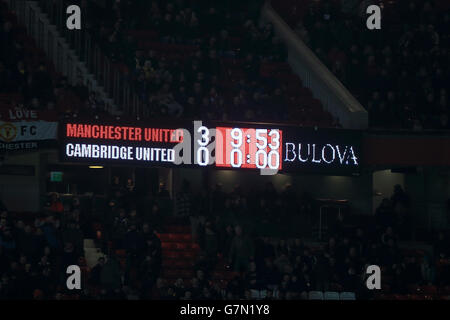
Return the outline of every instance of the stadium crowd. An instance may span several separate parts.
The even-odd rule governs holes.
[[[100,6],[94,2],[80,2],[84,16],[85,33],[93,37],[114,65],[120,65],[121,74],[128,74],[127,81],[133,83],[134,90],[144,105],[143,115],[147,117],[170,117],[199,118],[220,120],[277,121],[295,122],[304,125],[339,126],[329,113],[324,111],[319,100],[313,98],[311,91],[303,87],[300,79],[292,73],[286,61],[287,52],[270,24],[260,25],[258,19],[262,0],[240,1],[178,1],[106,1],[106,6]],[[47,0],[42,0],[40,5],[52,15],[52,4]]]
[[[365,1],[345,0],[297,1],[286,0],[272,2],[273,6],[320,59],[352,93],[369,112],[369,119],[371,127],[419,129],[450,129],[448,92],[449,72],[449,39],[450,7],[447,1]],[[366,26],[367,17],[366,8],[373,3],[381,6],[381,30],[369,30]]]
[[[271,24],[259,25],[258,18],[262,1],[211,3],[180,0],[166,3],[162,1],[143,2],[114,2],[105,9],[92,2],[81,1],[87,32],[93,34],[105,53],[115,62],[124,64],[131,74],[129,78],[145,107],[145,115],[153,117],[199,117],[207,119],[293,121],[306,125],[339,126],[336,122],[292,73],[286,62],[286,49],[275,35]],[[287,0],[273,3],[274,7],[316,54],[368,110],[372,127],[421,129],[449,129],[448,92],[445,83],[449,81],[448,60],[448,39],[449,7],[442,1],[408,2],[359,1],[347,0],[302,1],[294,3]],[[10,21],[6,21],[3,13],[2,48],[16,48],[12,50],[3,50],[0,70],[1,92],[21,91],[21,97],[11,96],[11,103],[46,109],[62,109],[68,111],[103,110],[102,102],[81,83],[71,88],[63,78],[57,76],[29,44],[14,41]],[[373,2],[383,7],[383,29],[369,31],[365,26],[366,15],[362,9]]]
[[[255,297],[254,292],[264,292],[263,299],[306,299],[309,291],[354,291],[358,299],[372,299],[376,293],[365,288],[366,265],[376,264],[382,268],[383,292],[406,294],[415,286],[433,286],[443,288],[450,285],[449,265],[437,267],[437,261],[449,258],[449,240],[441,231],[432,243],[433,251],[424,253],[416,250],[404,250],[399,248],[399,233],[410,208],[409,197],[397,186],[392,197],[383,201],[376,214],[376,223],[348,228],[344,217],[340,217],[329,231],[327,242],[318,245],[304,241],[302,233],[292,237],[264,234],[263,230],[247,226],[241,217],[248,215],[257,220],[284,224],[282,211],[289,215],[307,215],[314,211],[314,201],[308,196],[298,197],[290,187],[279,193],[269,184],[257,193],[237,188],[231,193],[224,193],[218,186],[210,196],[213,200],[211,210],[205,209],[205,197],[191,194],[188,187],[175,198],[175,207],[179,210],[182,201],[182,213],[176,217],[179,224],[193,222],[194,240],[199,244],[200,252],[196,258],[193,278],[170,281],[164,277],[162,262],[164,254],[159,236],[170,220],[159,210],[158,199],[170,197],[164,189],[149,197],[138,197],[130,180],[124,185],[116,177],[107,191],[101,222],[92,220],[91,215],[76,197],[71,203],[64,205],[55,193],[50,197],[41,214],[31,221],[29,216],[11,213],[1,204],[0,237],[0,298],[5,299],[158,299],[249,299]],[[83,250],[83,238],[96,238],[105,254],[92,269],[87,268]],[[81,265],[83,272],[83,289],[71,293],[65,286],[67,265]],[[233,276],[229,282],[214,281],[211,277],[218,264],[223,263],[225,268]],[[123,264],[117,256],[119,251],[125,252]],[[267,191],[275,201],[266,204]],[[102,230],[99,237],[95,231]]]
[[[382,266],[383,292],[405,294],[418,285],[442,288],[450,285],[450,268],[445,262],[450,258],[448,235],[440,231],[431,243],[433,252],[400,249],[399,241],[409,239],[411,228],[411,203],[406,193],[397,186],[391,198],[383,200],[375,215],[375,223],[347,227],[346,216],[340,216],[328,231],[326,243],[317,245],[305,240],[311,235],[300,232],[290,237],[266,232],[282,224],[294,226],[294,216],[309,222],[316,211],[314,198],[307,194],[298,195],[291,186],[278,193],[270,183],[262,190],[244,190],[238,187],[228,194],[218,186],[209,194],[206,190],[198,195],[192,195],[187,182],[173,200],[163,187],[158,193],[144,196],[136,192],[133,181],[113,179],[98,222],[77,198],[65,206],[55,193],[37,216],[12,212],[0,202],[0,299],[251,299],[256,292],[264,292],[264,299],[305,299],[310,291],[354,291],[358,298],[374,298],[375,294],[365,288],[366,266],[373,264]],[[226,120],[293,121],[324,126],[339,126],[323,109],[320,104],[292,73],[286,63],[286,50],[275,35],[271,25],[259,25],[258,17],[261,1],[246,2],[234,0],[219,2],[176,0],[172,2],[160,1],[113,1],[103,11],[92,2],[79,1],[86,12],[87,30],[92,33],[113,61],[126,64],[141,100],[145,102],[149,117],[195,117]],[[312,1],[301,17],[293,16],[296,30],[300,36],[369,110],[373,126],[420,128],[449,128],[448,91],[444,84],[448,82],[448,13],[437,15],[432,1],[398,5],[394,14],[383,19],[383,31],[364,31],[362,19],[351,10],[351,1]],[[80,82],[73,86],[54,72],[52,66],[2,3],[0,21],[0,94],[7,94],[8,106],[73,113],[97,114],[104,111],[104,104]],[[164,252],[160,237],[170,223],[160,202],[162,198],[175,202],[176,222],[192,227],[193,239],[200,248],[192,279],[181,278],[172,283],[165,278],[163,262]],[[95,238],[105,256],[91,269],[86,265],[83,239]],[[74,292],[66,289],[66,267],[79,264],[84,272],[82,290]],[[228,282],[216,282],[212,276],[220,263],[234,277]],[[136,30],[143,30],[143,37],[152,39],[149,44],[144,43]]]

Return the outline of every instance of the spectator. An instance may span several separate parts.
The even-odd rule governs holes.
[[[115,257],[108,257],[108,258],[101,271],[100,276],[101,283],[108,291],[112,291],[120,288],[121,284],[121,273],[119,264]]]
[[[254,249],[253,244],[251,240],[248,236],[244,234],[241,226],[235,226],[235,235],[232,241],[229,253],[229,259],[230,263],[235,271],[242,272],[247,271],[250,261],[254,258]]]
[[[105,264],[105,258],[103,257],[99,257],[98,260],[97,264],[93,267],[90,274],[90,278],[89,280],[90,284],[94,285],[95,286],[99,286],[101,283],[101,276],[102,270]]]
[[[56,193],[52,193],[50,197],[50,201],[47,203],[47,207],[50,212],[54,214],[61,214],[64,210],[63,204],[59,198],[59,195]]]

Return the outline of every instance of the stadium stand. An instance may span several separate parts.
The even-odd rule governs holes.
[[[449,129],[448,89],[449,73],[448,53],[449,47],[449,1],[377,1],[323,0],[318,1],[302,0],[272,1],[272,5],[298,35],[314,52],[317,56],[353,94],[369,112],[370,127],[379,128],[428,129]],[[366,26],[367,15],[364,9],[370,4],[378,4],[382,9],[382,30],[369,30]]]
[[[127,189],[115,178],[96,215],[79,199],[63,199],[54,194],[49,197],[41,215],[10,212],[2,208],[0,224],[1,272],[2,276],[1,297],[12,299],[198,299],[283,299],[338,300],[371,299],[444,299],[449,296],[450,277],[448,239],[443,232],[432,242],[434,254],[400,246],[401,239],[395,230],[402,230],[401,221],[385,217],[394,217],[392,204],[383,203],[383,211],[377,212],[377,224],[349,225],[344,218],[343,224],[330,231],[327,242],[319,245],[306,243],[300,238],[286,238],[286,233],[269,234],[257,227],[251,230],[245,221],[245,215],[274,224],[278,217],[274,212],[282,212],[281,206],[304,207],[299,197],[288,197],[282,193],[270,193],[275,206],[266,217],[257,205],[266,197],[263,189],[258,192],[242,190],[226,193],[216,190],[215,197],[224,201],[210,211],[201,211],[203,199],[193,194],[184,194],[185,216],[171,216],[158,209],[168,197],[156,194],[143,198]],[[83,290],[75,295],[65,290],[63,272],[68,264],[79,264],[83,272]],[[365,266],[369,264],[377,264],[383,269],[382,290],[375,293],[365,287]],[[97,258],[93,262],[91,248],[98,248]],[[281,202],[276,199],[291,199]],[[240,212],[238,217],[232,212]]]
[[[257,21],[261,1],[252,1],[244,4],[238,1],[231,1],[228,6],[219,2],[212,5],[201,1],[181,1],[170,3],[164,1],[142,2],[138,6],[125,1],[103,8],[90,1],[83,9],[88,20],[85,33],[92,35],[102,49],[102,58],[112,61],[113,68],[118,68],[133,85],[135,94],[139,97],[140,107],[131,111],[140,116],[149,117],[173,117],[233,120],[288,122],[308,126],[334,127],[339,125],[328,112],[324,111],[322,105],[292,72],[286,61],[286,50],[275,35],[270,24],[259,26]],[[41,0],[40,4],[50,17],[59,16],[49,1]]]
[[[382,202],[372,223],[348,224],[345,218],[326,232],[326,243],[307,243],[305,234],[293,229],[292,218],[308,221],[316,204],[312,196],[299,195],[288,189],[279,193],[269,184],[265,190],[244,190],[237,188],[229,193],[217,189],[213,190],[213,206],[207,209],[205,196],[190,194],[189,189],[173,199],[165,193],[146,195],[138,194],[120,179],[115,179],[103,190],[106,195],[90,207],[77,197],[65,198],[61,194],[50,193],[41,213],[11,212],[0,202],[0,299],[153,299],[182,300],[200,299],[325,300],[384,299],[407,300],[449,299],[450,294],[450,256],[448,235],[442,232],[427,241],[433,252],[400,246],[401,242],[409,239],[409,223],[396,211],[398,206],[409,210],[408,194],[401,192]],[[86,33],[91,33],[102,51],[101,59],[109,59],[132,85],[142,106],[133,115],[151,118],[177,117],[228,120],[279,121],[307,126],[340,126],[292,72],[286,62],[285,48],[279,43],[270,25],[258,26],[257,19],[261,1],[251,1],[243,11],[243,1],[229,1],[227,6],[210,6],[208,1],[121,1],[107,6],[105,12],[92,1],[73,1],[86,8]],[[448,51],[448,36],[443,32],[449,20],[422,22],[419,8],[430,15],[438,8],[443,9],[444,1],[412,8],[397,1],[388,4],[417,14],[423,39],[440,39],[425,51],[423,45],[430,45],[429,41],[419,42],[418,48],[409,48],[411,34],[394,23],[397,12],[386,7],[387,23],[392,23],[403,40],[395,43],[395,32],[388,38],[370,39],[372,45],[349,38],[348,46],[339,38],[340,46],[318,44],[326,32],[323,28],[350,28],[361,20],[340,1],[279,1],[276,8],[301,37],[371,111],[374,126],[430,127],[439,124],[448,129],[447,100],[447,89],[442,87],[448,77],[448,61],[442,61]],[[2,2],[0,18],[0,106],[8,108],[18,106],[40,110],[53,110],[62,115],[96,115],[105,113],[101,102],[81,84],[72,87],[60,76]],[[65,288],[65,272],[67,265],[78,264],[83,272],[83,290],[74,294]],[[375,263],[383,268],[382,290],[376,293],[365,288],[365,266]],[[409,69],[390,68],[399,61],[419,66],[418,90],[407,92],[402,81],[412,79]],[[37,1],[58,26],[59,8],[51,1]],[[370,84],[384,84],[376,91],[362,86],[361,76],[367,76]],[[343,10],[346,22],[342,26],[332,25],[334,16]],[[421,55],[430,59],[423,67],[414,60]],[[407,113],[406,122],[399,123],[398,113]],[[368,74],[351,75],[347,68]],[[409,102],[399,107],[397,98]],[[379,78],[377,66],[380,60],[382,65]],[[434,114],[427,111],[430,106],[436,107]],[[340,29],[339,35],[351,34]],[[397,115],[389,113],[397,107]],[[174,207],[175,217],[169,214]]]

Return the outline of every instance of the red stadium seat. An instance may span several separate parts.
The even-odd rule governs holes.
[[[436,295],[438,294],[438,290],[436,286],[428,285],[430,286],[424,286],[420,287],[420,291],[427,295]]]
[[[118,257],[125,257],[126,255],[126,251],[122,249],[118,249],[120,250],[116,250],[115,253]]]

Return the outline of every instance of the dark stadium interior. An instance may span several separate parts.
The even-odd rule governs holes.
[[[450,157],[449,58],[450,2],[445,0],[247,0],[72,0],[1,0],[0,9],[0,300],[450,300]],[[228,135],[212,166],[198,151],[207,149],[194,135],[191,142],[202,147],[191,155],[200,162],[178,167],[174,164],[129,162],[124,150],[119,161],[109,154],[94,158],[90,143],[112,145],[141,146],[130,138],[119,137],[119,129],[127,128],[139,137],[141,127],[157,128],[144,146],[168,148],[162,134],[171,135],[185,123],[183,139],[199,133],[193,119]],[[368,5],[382,7],[382,30],[369,30],[366,26]],[[81,30],[68,30],[66,7],[77,4],[81,9]],[[68,265],[81,266],[81,290],[71,290],[66,286]],[[370,290],[366,284],[370,264],[381,268],[381,289]],[[265,149],[265,168],[277,167],[277,175],[259,173],[259,152]],[[265,136],[264,148],[249,146],[263,131]],[[241,143],[248,154],[235,164]],[[219,164],[218,156],[229,151],[232,159]],[[89,124],[106,125],[96,132]],[[68,133],[72,123],[80,126]],[[157,146],[157,137],[166,144]]]

